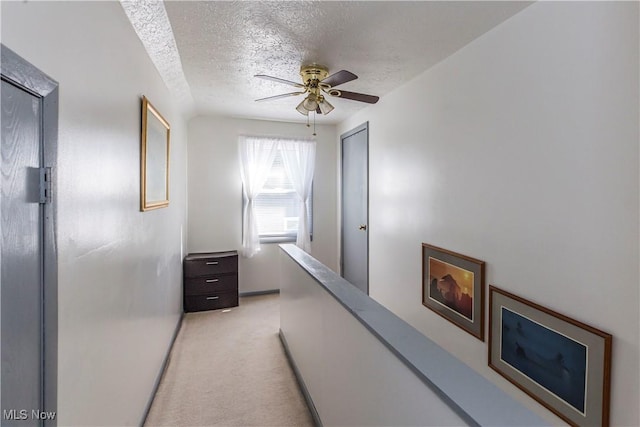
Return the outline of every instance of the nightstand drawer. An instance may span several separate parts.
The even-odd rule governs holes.
[[[238,296],[237,292],[220,292],[208,295],[186,296],[184,298],[184,310],[188,312],[209,310],[213,310],[221,308],[238,306]]]
[[[213,292],[228,291],[236,291],[238,286],[238,278],[237,274],[225,274],[221,275],[206,276],[194,278],[186,278],[184,284],[184,292],[186,296],[191,295],[198,295],[209,294]]]
[[[227,257],[192,259],[185,263],[184,268],[185,277],[189,278],[226,273],[232,273],[237,272],[237,267],[238,263],[237,256],[227,256]]]

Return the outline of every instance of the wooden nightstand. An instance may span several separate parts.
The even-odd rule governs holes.
[[[238,258],[237,251],[227,251],[229,252],[195,253],[187,255],[184,260],[184,312],[210,310],[238,306]]]

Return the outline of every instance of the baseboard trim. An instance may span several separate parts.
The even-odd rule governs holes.
[[[316,427],[323,427],[321,420],[313,401],[299,370],[290,352],[289,346],[283,333],[280,328],[279,333],[280,340],[282,344],[288,361],[293,371],[299,386],[301,390],[310,412],[312,416]]]
[[[271,294],[278,294],[280,293],[280,289],[270,289],[272,290],[255,291],[247,292],[243,292],[239,293],[239,296],[242,297],[255,296]]]
[[[172,336],[170,344],[166,353],[160,370],[153,387],[151,395],[147,404],[144,411],[140,427],[144,426],[147,418],[149,414],[153,401],[157,392],[162,379],[167,368],[169,363],[170,357],[171,352],[182,324],[184,317],[184,311],[180,316],[175,329]]]

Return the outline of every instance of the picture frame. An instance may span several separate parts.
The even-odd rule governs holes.
[[[572,426],[591,425],[609,426],[612,335],[491,285],[489,291],[489,366],[516,386]]]
[[[482,341],[484,341],[485,295],[485,284],[484,280],[485,262],[480,260],[431,245],[422,243],[422,304],[436,313]]]
[[[170,125],[144,95],[142,101],[142,122],[141,145],[141,187],[140,210],[145,211],[166,207],[169,205],[169,174],[170,152]]]

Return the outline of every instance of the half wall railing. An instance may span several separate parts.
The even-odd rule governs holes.
[[[281,245],[281,317],[280,336],[317,424],[327,426],[349,425],[368,426],[390,425],[485,426],[543,426],[549,424],[482,376],[315,259],[294,245]]]

